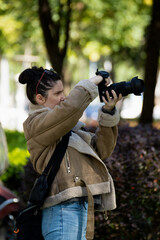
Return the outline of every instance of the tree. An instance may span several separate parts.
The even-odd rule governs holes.
[[[140,66],[139,62],[141,58],[139,53],[144,49],[140,47],[142,41],[144,28],[148,21],[148,8],[144,3],[131,0],[129,3],[124,0],[116,1],[92,0],[88,1],[84,0],[80,2],[76,0],[72,1],[63,0],[48,1],[50,0],[39,0],[39,13],[42,30],[49,59],[53,67],[59,72],[61,72],[69,42],[69,47],[70,53],[76,52],[78,58],[81,55],[88,57],[93,61],[95,56],[101,57],[102,56],[111,56],[112,60],[117,63],[120,61],[124,61],[131,62],[131,64],[135,63],[136,67]]]
[[[39,5],[39,16],[41,25],[43,32],[46,47],[50,61],[53,67],[57,72],[62,73],[62,68],[65,56],[66,56],[67,49],[69,38],[70,17],[71,13],[71,0],[61,1],[57,1],[57,5],[53,10],[55,15],[55,19],[52,17],[51,8],[49,3],[48,0],[40,0],[38,1]]]
[[[146,55],[145,76],[144,78],[145,82],[145,88],[143,105],[142,112],[140,119],[140,123],[144,124],[151,123],[152,123],[153,119],[154,98],[155,89],[156,85],[158,68],[159,63],[160,47],[160,1],[158,0],[154,0],[153,3],[152,13],[152,17],[148,32],[148,36],[146,46]]]
[[[93,61],[96,55],[99,59],[100,68],[108,56],[114,64],[115,72],[122,62],[127,65],[126,71],[121,71],[124,75],[117,73],[116,76],[117,80],[121,81],[121,79],[128,80],[135,74],[128,67],[128,65],[138,67],[143,65],[140,63],[143,41],[143,35],[144,29],[148,23],[150,7],[146,6],[143,1],[135,0],[128,1],[124,0],[107,1],[103,0],[81,0],[38,0],[34,1],[21,0],[10,0],[8,4],[1,0],[0,14],[3,14],[2,19],[0,15],[0,48],[4,42],[3,50],[4,54],[9,50],[13,52],[13,45],[17,48],[12,55],[24,53],[24,44],[29,42],[32,46],[32,53],[40,55],[44,64],[46,57],[45,51],[46,49],[52,66],[61,74],[64,63],[65,56],[69,57],[73,55],[72,64],[68,63],[73,77],[74,72],[78,65],[80,57],[86,60],[84,65],[87,70],[88,66],[85,65],[89,59]],[[3,22],[4,16],[11,18],[17,22],[19,28],[14,28],[9,24]],[[10,35],[5,38],[6,31],[9,31],[9,26],[13,30]],[[42,33],[46,44],[42,44]],[[38,19],[38,14],[40,19],[41,28]],[[10,44],[11,39],[13,39],[13,43]],[[13,38],[15,35],[15,41]]]

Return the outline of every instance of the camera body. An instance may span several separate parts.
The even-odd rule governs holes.
[[[100,101],[103,102],[102,97],[103,95],[107,101],[106,95],[106,91],[108,91],[111,98],[113,97],[112,92],[110,91],[114,90],[115,91],[117,95],[122,94],[122,96],[127,96],[127,95],[132,93],[135,95],[141,95],[142,92],[144,92],[144,81],[138,78],[137,76],[131,79],[132,80],[128,82],[124,82],[114,83],[108,86],[105,85],[106,82],[105,79],[108,75],[109,78],[109,73],[104,71],[98,71],[97,69],[96,75],[101,75],[103,78],[102,82],[98,85],[98,86]],[[107,74],[104,74],[105,73]]]

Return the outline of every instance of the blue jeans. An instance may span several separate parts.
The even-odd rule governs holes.
[[[45,240],[86,240],[86,232],[87,218],[88,202],[83,200],[78,200],[80,201],[67,201],[57,205],[49,207],[50,208],[43,209],[42,226],[42,233],[44,237]]]

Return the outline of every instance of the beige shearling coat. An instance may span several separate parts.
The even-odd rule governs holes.
[[[30,154],[30,158],[34,168],[38,173],[42,173],[50,158],[55,148],[57,143],[69,130],[74,129],[70,138],[68,147],[60,168],[52,185],[51,191],[44,204],[43,208],[51,206],[75,197],[87,196],[87,192],[84,186],[77,185],[77,180],[83,180],[86,184],[93,195],[102,194],[102,203],[101,210],[113,210],[116,206],[115,191],[113,181],[103,161],[105,159],[110,156],[115,146],[117,137],[117,125],[119,121],[119,115],[117,111],[113,116],[109,114],[103,113],[100,109],[98,118],[99,126],[95,134],[89,133],[83,130],[84,123],[79,122],[79,120],[87,106],[93,101],[98,94],[97,86],[88,80],[83,80],[77,83],[66,99],[52,109],[36,105],[31,105],[29,115],[24,124],[24,132]]]

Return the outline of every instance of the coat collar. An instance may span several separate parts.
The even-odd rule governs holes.
[[[29,106],[29,115],[30,115],[37,112],[38,114],[38,112],[42,112],[50,110],[50,108],[42,106],[43,105],[37,105],[30,103]]]

